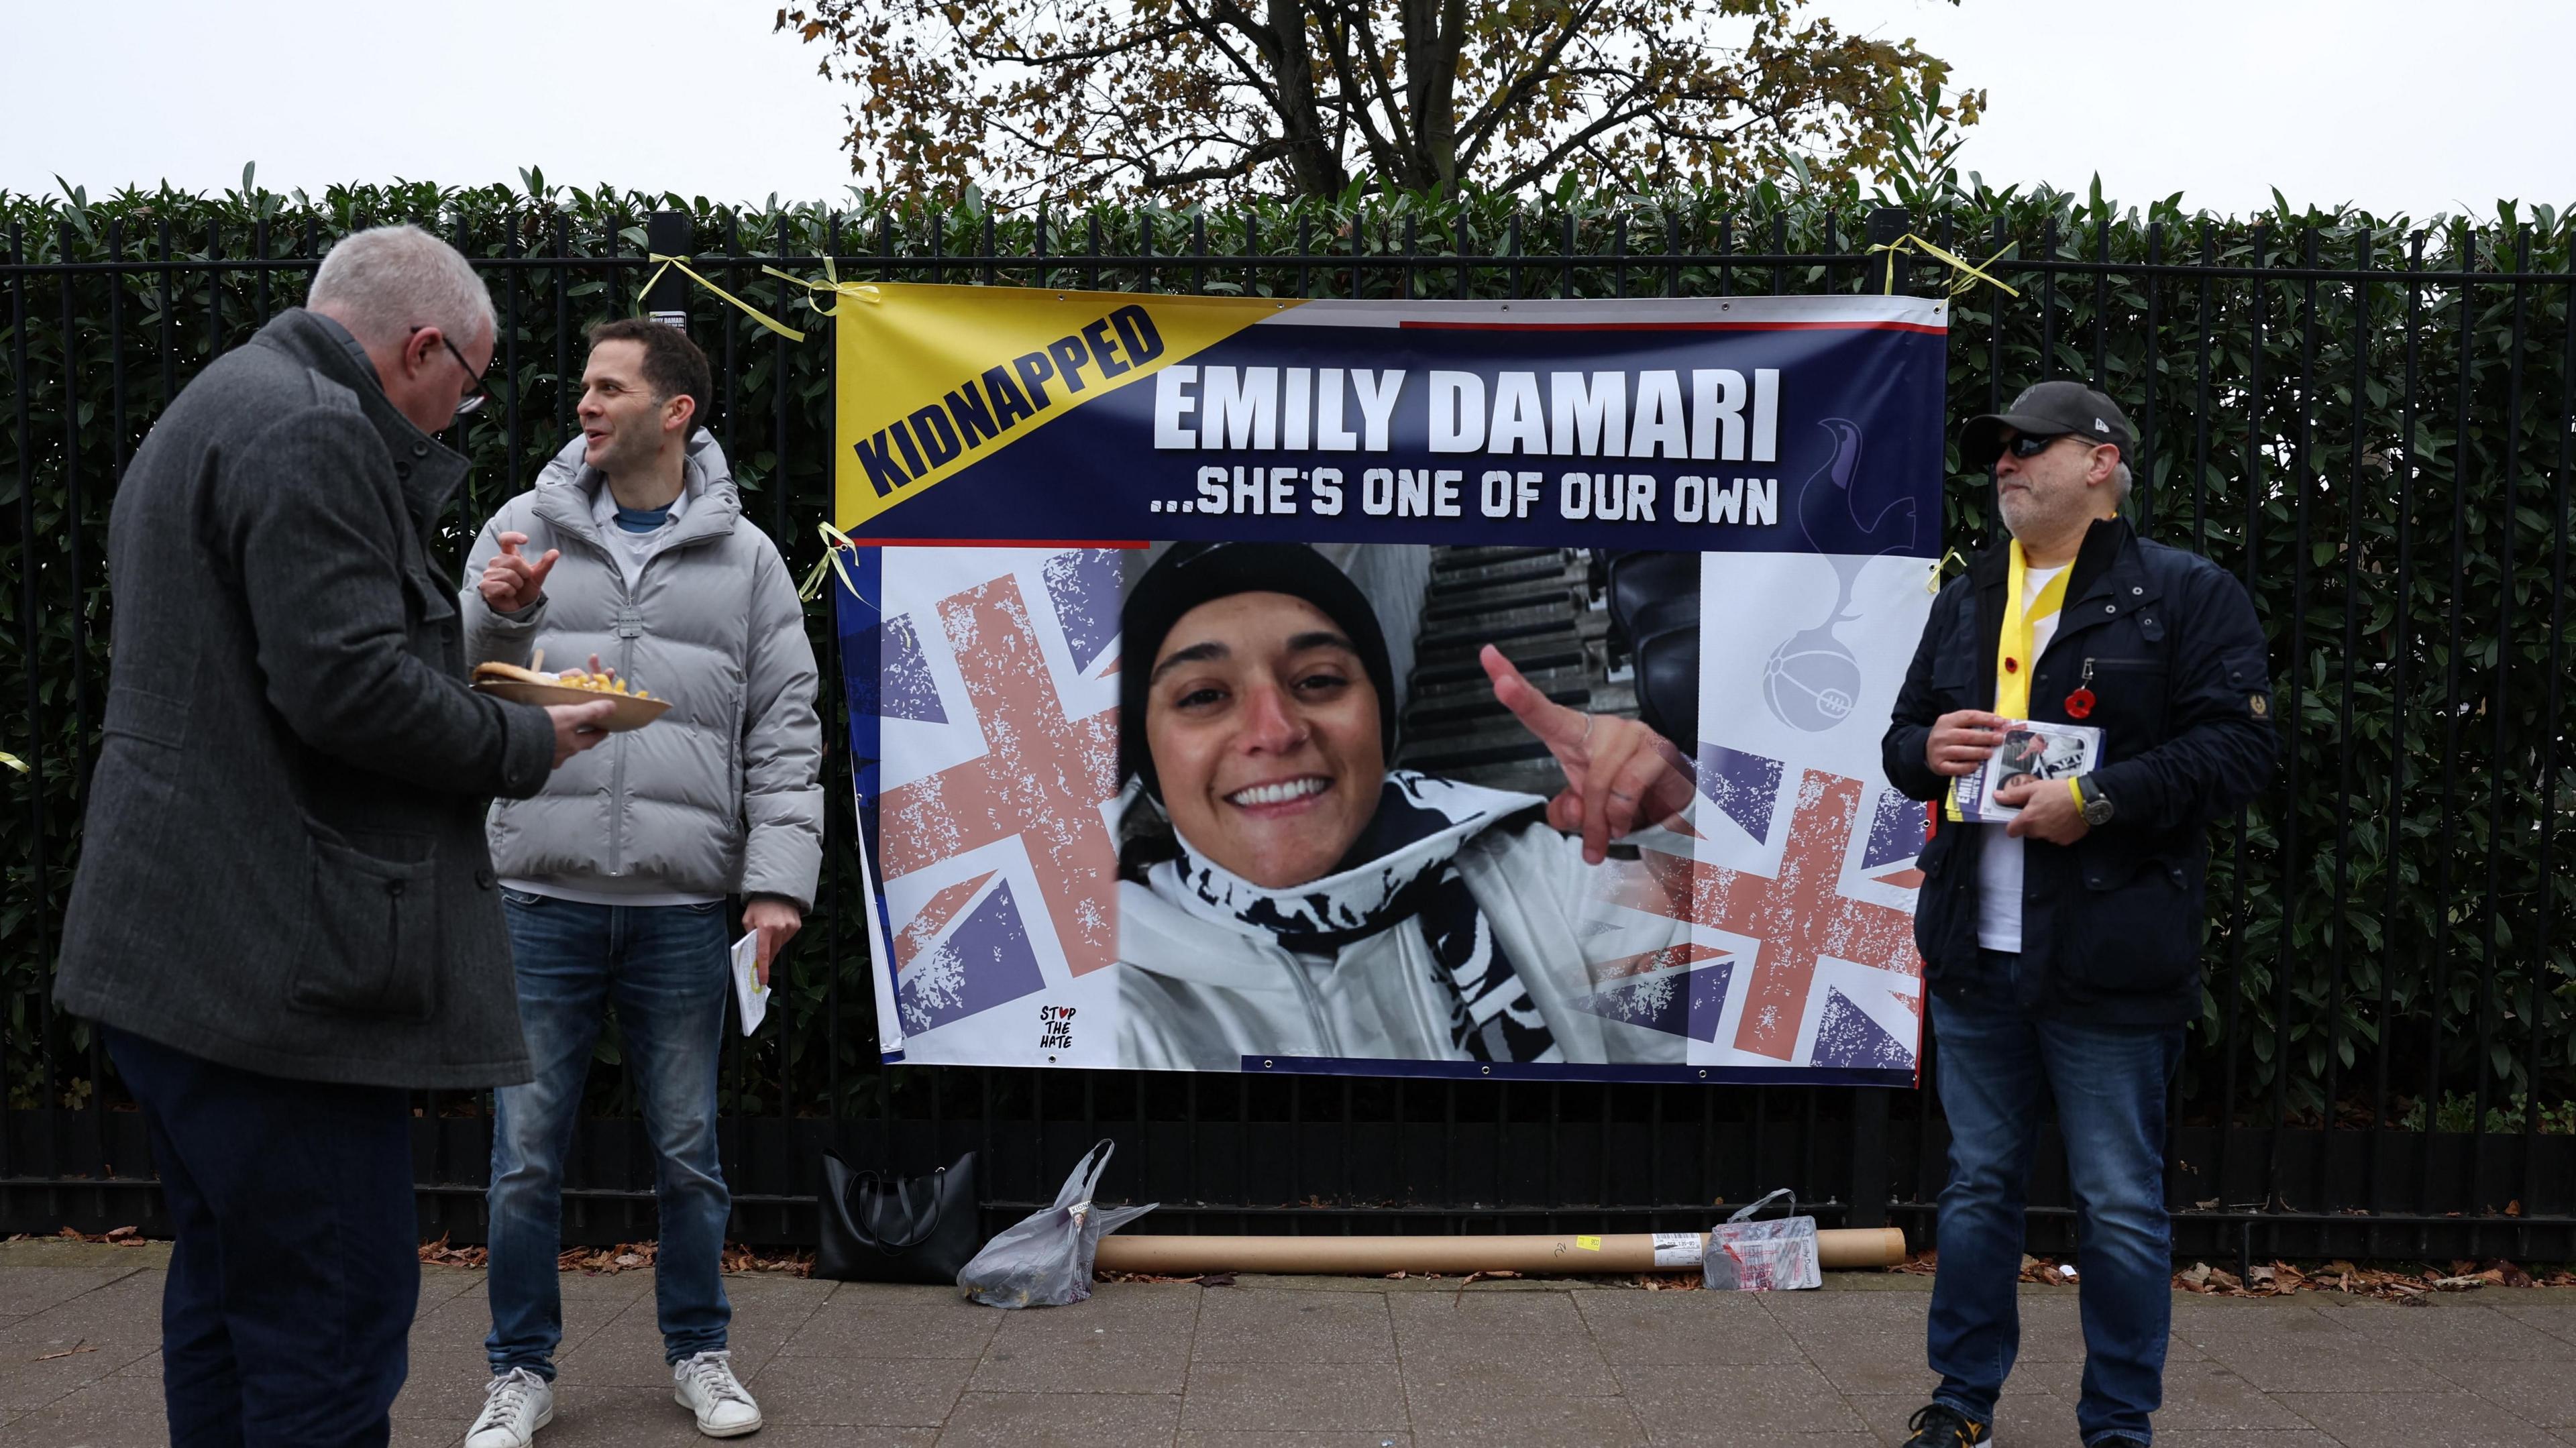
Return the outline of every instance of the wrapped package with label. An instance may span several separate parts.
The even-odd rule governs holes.
[[[1775,1200],[1794,1204],[1794,1192],[1781,1188],[1742,1209],[1710,1233],[1703,1259],[1704,1286],[1712,1290],[1764,1291],[1820,1288],[1821,1278],[1816,1221],[1811,1215],[1757,1222],[1749,1219]]]

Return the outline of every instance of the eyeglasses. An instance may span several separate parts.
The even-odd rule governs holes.
[[[454,418],[461,419],[478,412],[491,395],[482,378],[442,331],[440,335],[441,343],[472,382],[473,391],[457,403],[453,414]],[[410,328],[410,335],[415,336],[421,331],[432,329],[426,326],[417,325]]]

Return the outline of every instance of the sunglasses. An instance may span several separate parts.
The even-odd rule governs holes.
[[[471,381],[474,390],[456,404],[453,415],[458,420],[478,412],[491,397],[481,375],[474,370],[463,355],[442,332],[439,341]],[[415,325],[410,330],[410,335],[414,336],[430,327]]]
[[[2056,443],[2074,434],[2068,433],[2042,435],[2022,434],[2015,436],[2003,449],[2018,459],[2026,460],[2038,456]]]

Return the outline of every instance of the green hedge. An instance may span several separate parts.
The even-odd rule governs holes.
[[[2429,227],[2342,211],[2218,218],[1980,187],[1913,216],[1913,230],[1984,260],[2022,295],[1975,288],[1954,308],[1951,410],[1974,411],[2046,373],[2099,378],[2151,432],[2139,506],[2155,536],[2203,551],[2251,580],[2268,630],[2293,760],[2243,823],[2217,830],[2207,951],[2211,989],[2187,1088],[2198,1109],[2260,1120],[2366,1108],[2384,1071],[2390,1120],[2576,1098],[2567,790],[2543,795],[2563,765],[2565,483],[2571,382],[2570,227],[2549,209]],[[837,256],[843,277],[1347,296],[1635,295],[1876,289],[1882,263],[1855,259],[1866,208],[1858,195],[1419,197],[1202,210],[996,216],[976,200],[719,208],[699,199],[549,187],[531,174],[520,188],[381,187],[41,199],[0,194],[0,217],[29,263],[120,261],[127,271],[10,273],[0,324],[0,747],[42,764],[5,782],[0,965],[10,1100],[82,1099],[90,1089],[90,1042],[76,1022],[41,1029],[52,938],[79,845],[78,763],[94,746],[108,658],[102,534],[114,475],[175,387],[303,293],[302,267],[207,269],[207,259],[307,257],[356,225],[419,219],[482,258],[572,255],[578,269],[494,265],[508,399],[463,430],[476,478],[444,530],[450,552],[565,439],[584,326],[634,309],[646,211],[687,210],[701,254]],[[716,427],[736,461],[751,517],[775,527],[799,569],[813,562],[829,497],[829,346],[785,344],[699,293],[692,328],[719,364]],[[841,845],[818,917],[791,956],[784,1028],[727,1078],[741,1109],[815,1111],[876,1081],[853,863]],[[1991,494],[1953,464],[1946,523],[1954,547],[1984,539]],[[708,274],[764,306],[802,310],[792,290],[744,262]],[[2538,279],[2418,282],[2404,276],[2416,248],[2426,271]],[[1784,264],[1721,262],[1718,252],[1796,255]],[[2214,270],[2149,276],[2149,258]],[[847,795],[834,792],[836,840],[848,840]],[[2110,269],[2033,270],[2037,258]]]

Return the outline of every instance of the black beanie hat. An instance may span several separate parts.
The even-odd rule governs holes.
[[[1374,609],[1350,578],[1313,548],[1305,544],[1181,542],[1159,557],[1127,594],[1121,614],[1121,704],[1120,739],[1122,774],[1140,778],[1146,790],[1159,800],[1160,791],[1146,734],[1147,704],[1154,663],[1170,630],[1192,609],[1214,600],[1244,593],[1275,592],[1302,599],[1326,614],[1350,640],[1377,694],[1381,745],[1391,762],[1396,744],[1396,697],[1386,642]]]

